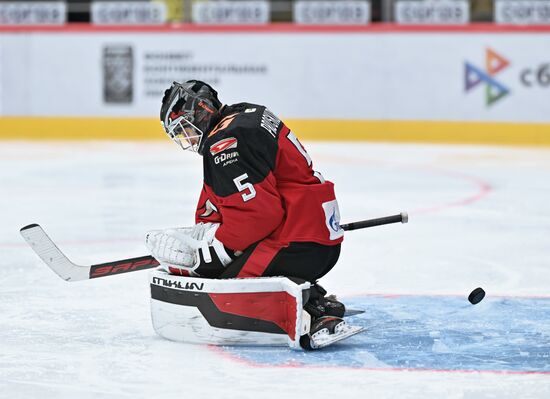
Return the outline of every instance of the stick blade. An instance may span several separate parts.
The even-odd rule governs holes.
[[[43,262],[59,276],[63,279],[70,282],[75,281],[85,280],[89,279],[90,267],[77,265],[70,261],[59,249],[45,232],[39,224],[30,224],[20,229],[20,233],[25,240],[31,247],[36,254],[41,258]]]

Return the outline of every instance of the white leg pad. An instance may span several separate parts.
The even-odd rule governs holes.
[[[300,336],[308,333],[311,321],[308,313],[303,310],[303,302],[311,285],[307,282],[298,284],[285,277],[248,278],[240,279],[209,279],[171,275],[161,270],[150,272],[151,301],[151,313],[154,330],[162,337],[179,342],[202,343],[217,345],[247,345],[288,346],[298,349]]]

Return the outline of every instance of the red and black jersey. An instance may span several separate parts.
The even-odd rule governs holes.
[[[224,107],[221,120],[205,139],[203,152],[204,182],[196,213],[196,222],[215,222],[222,223],[215,235],[226,247],[241,251],[257,242],[268,238],[283,245],[293,242],[312,242],[331,246],[343,241],[343,231],[339,225],[339,211],[335,197],[333,183],[324,180],[321,175],[313,170],[311,158],[298,140],[285,124],[264,106],[246,103],[241,103]]]

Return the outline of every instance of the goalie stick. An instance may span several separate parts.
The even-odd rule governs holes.
[[[154,268],[159,266],[159,262],[150,255],[120,260],[104,263],[92,265],[79,265],[72,262],[56,245],[39,224],[31,224],[19,229],[22,236],[40,258],[58,275],[63,279],[70,282],[85,280],[136,271]],[[341,225],[342,230],[352,230],[376,226],[393,223],[408,223],[408,214],[404,212],[400,214]]]
[[[395,215],[372,219],[355,222],[340,225],[341,228],[346,231],[359,229],[378,226],[387,224],[396,223],[408,223],[408,215],[406,212],[402,212],[402,213]]]
[[[32,224],[21,228],[20,233],[38,256],[57,274],[63,279],[70,282],[90,279],[124,273],[153,268],[158,266],[159,262],[151,256],[145,256],[114,261],[100,264],[83,266],[74,263],[67,258],[38,224]]]

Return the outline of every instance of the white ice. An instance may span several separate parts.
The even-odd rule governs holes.
[[[147,271],[77,283],[63,282],[40,261],[18,234],[19,228],[30,223],[39,222],[72,260],[83,265],[145,254],[142,235],[149,229],[193,224],[194,209],[201,186],[201,159],[167,142],[133,143],[87,142],[66,143],[0,142],[0,398],[268,398],[341,397],[364,398],[550,398],[550,375],[384,370],[375,357],[366,356],[371,369],[254,366],[209,347],[171,343],[156,336],[150,324]],[[343,223],[406,211],[411,215],[409,225],[393,225],[346,233],[342,256],[336,268],[323,280],[328,291],[344,296],[372,293],[395,294],[468,294],[471,289],[482,285],[490,295],[550,296],[550,149],[356,143],[305,143],[317,169],[336,184]]]

